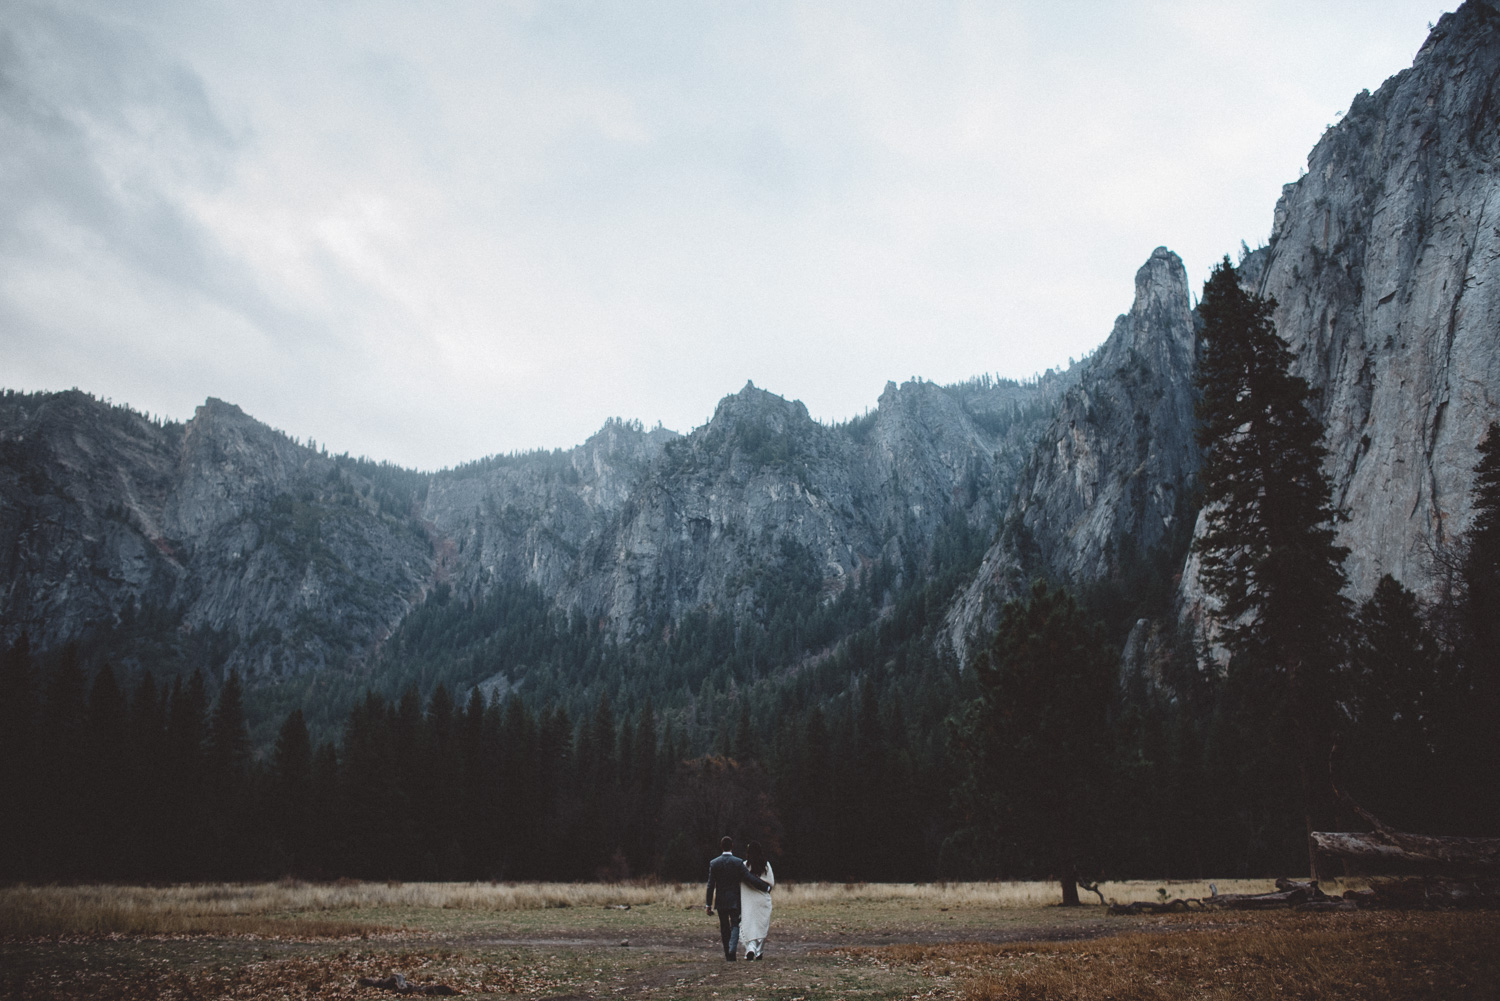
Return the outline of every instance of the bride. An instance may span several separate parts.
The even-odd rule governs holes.
[[[768,933],[772,909],[771,894],[753,887],[746,883],[741,884],[741,936],[746,946],[745,957],[747,961],[763,958],[764,942]],[[775,881],[772,869],[760,844],[754,840],[746,845],[746,866],[751,873],[773,886]]]

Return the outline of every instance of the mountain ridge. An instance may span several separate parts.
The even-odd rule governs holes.
[[[1160,246],[1137,272],[1134,302],[1099,349],[1081,363],[1030,382],[888,383],[869,414],[837,425],[816,422],[802,404],[748,384],[721,400],[707,423],[684,434],[613,420],[572,449],[499,456],[428,474],[314,450],[252,419],[236,406],[210,398],[186,424],[161,423],[75,392],[0,396],[0,643],[26,635],[41,650],[105,634],[125,667],[163,656],[264,682],[334,671],[365,684],[380,670],[383,643],[435,595],[469,609],[512,587],[617,646],[663,637],[694,614],[762,627],[786,596],[777,576],[793,575],[799,600],[827,607],[878,577],[879,592],[867,596],[882,617],[915,596],[953,537],[965,540],[942,566],[969,575],[941,595],[925,595],[919,617],[937,621],[934,656],[962,664],[1005,600],[1036,575],[1094,594],[1130,633],[1126,661],[1155,671],[1180,648],[1179,623],[1201,644],[1212,639],[1212,612],[1188,547],[1194,528],[1193,374],[1197,330],[1182,260]],[[1310,152],[1307,174],[1282,190],[1268,244],[1240,259],[1242,280],[1278,302],[1274,319],[1318,397],[1336,501],[1349,513],[1338,525],[1354,598],[1367,596],[1383,573],[1430,594],[1429,562],[1468,528],[1475,449],[1500,397],[1500,10],[1487,0],[1470,0],[1440,20],[1410,67],[1361,96]]]

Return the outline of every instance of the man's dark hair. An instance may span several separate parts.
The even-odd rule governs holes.
[[[734,846],[734,842],[732,837],[726,835],[721,839],[720,844],[721,851],[726,852],[732,852]]]

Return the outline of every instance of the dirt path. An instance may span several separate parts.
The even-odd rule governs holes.
[[[898,928],[836,933],[812,937],[794,932],[777,935],[774,930],[768,942],[768,952],[795,955],[853,948],[867,948],[903,944],[934,944],[962,942],[1072,941],[1090,939],[1129,930],[1135,926],[1101,920],[1063,924],[983,929],[968,927],[958,929]],[[456,947],[493,947],[498,946],[596,949],[613,947],[690,954],[706,953],[711,958],[718,958],[719,938],[717,927],[707,927],[699,933],[646,927],[633,930],[626,938],[604,931],[567,937],[475,935],[443,940]]]
[[[963,942],[1077,941],[1113,935],[1131,928],[1102,920],[1064,924],[992,929],[894,929],[827,936],[790,935],[769,940],[766,958],[755,962],[722,960],[717,929],[691,934],[659,929],[642,929],[625,944],[602,934],[562,938],[526,937],[472,937],[451,944],[467,947],[514,947],[647,952],[653,958],[641,969],[616,973],[582,990],[552,997],[548,1001],[583,1001],[602,997],[669,996],[688,998],[713,997],[721,992],[769,995],[792,989],[827,990],[838,984],[839,993],[858,995],[861,981],[873,981],[893,975],[853,963],[848,951],[902,944],[924,945]]]

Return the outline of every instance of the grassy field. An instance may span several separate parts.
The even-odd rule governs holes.
[[[751,998],[808,1001],[902,998],[1021,999],[1500,998],[1500,916],[1492,913],[1210,913],[1147,918],[1108,918],[1101,907],[1059,908],[1057,886],[1037,883],[931,884],[788,884],[779,887],[766,961],[726,964],[718,953],[717,920],[704,915],[697,885],[301,883],[161,887],[82,887],[0,888],[0,996],[22,998],[381,998],[395,995],[356,980],[399,972],[415,983],[443,983],[469,996],[504,998],[658,997],[718,1001]],[[1122,900],[1207,895],[1206,883],[1139,883],[1101,886],[1106,897]],[[1270,888],[1261,882],[1218,881],[1221,892],[1251,892]]]

